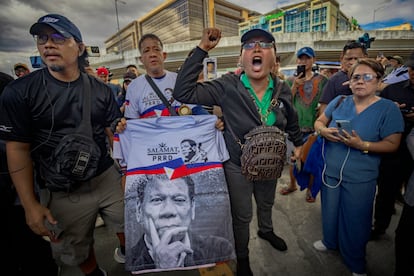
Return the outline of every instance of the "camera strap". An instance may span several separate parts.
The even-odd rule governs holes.
[[[81,75],[83,83],[83,96],[82,94],[83,99],[82,114],[82,119],[80,124],[76,131],[76,133],[82,133],[93,139],[92,129],[91,118],[91,87],[89,79],[86,73],[81,73]]]
[[[145,77],[148,82],[161,100],[162,100],[163,104],[168,108],[171,115],[174,116],[178,116],[177,112],[175,110],[171,105],[171,104],[166,98],[152,79],[147,73],[145,76]]]

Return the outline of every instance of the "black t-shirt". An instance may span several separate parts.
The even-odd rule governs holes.
[[[0,99],[0,139],[31,143],[32,156],[35,163],[42,156],[50,156],[61,138],[66,134],[75,132],[82,119],[83,91],[81,78],[69,83],[60,81],[51,76],[47,69],[41,69],[15,81],[10,85],[6,87]],[[91,117],[93,132],[93,138],[101,150],[102,154],[98,171],[98,175],[114,163],[108,152],[106,141],[105,127],[109,127],[112,121],[122,116],[110,88],[98,79],[88,75],[91,85]]]
[[[397,83],[391,84],[387,86],[381,91],[380,96],[398,103],[401,104],[405,103],[407,107],[414,107],[414,86],[412,86],[410,80],[406,80]],[[414,123],[410,120],[403,116],[405,123],[405,129],[404,134],[407,135],[411,130],[414,126]]]
[[[321,103],[327,104],[335,98],[340,95],[351,95],[352,93],[351,88],[350,90],[349,85],[343,85],[344,82],[349,81],[349,78],[347,74],[343,71],[339,71],[333,75],[328,81],[324,88],[320,98],[319,101]]]

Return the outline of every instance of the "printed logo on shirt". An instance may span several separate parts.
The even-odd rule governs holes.
[[[0,125],[0,131],[5,132],[11,132],[12,128],[13,127],[8,127],[4,125]]]
[[[173,160],[175,155],[179,154],[180,150],[179,147],[175,146],[169,146],[168,147],[166,143],[161,143],[155,147],[151,147],[147,148],[147,155],[152,156],[152,161],[157,162],[162,162],[169,161]]]

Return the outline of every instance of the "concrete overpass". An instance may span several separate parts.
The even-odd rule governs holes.
[[[364,34],[364,31],[357,31],[347,32],[324,32],[302,33],[295,33],[273,34],[276,40],[277,50],[278,54],[282,56],[281,63],[282,67],[296,63],[295,52],[300,48],[306,46],[310,46],[316,51],[317,59],[325,61],[338,61],[343,47],[348,40],[356,40]],[[414,31],[378,31],[368,31],[370,37],[376,39],[371,43],[371,47],[368,51],[370,57],[375,57],[378,52],[382,52],[386,55],[399,55],[406,59],[414,49]],[[142,64],[139,60],[139,53],[137,49],[124,52],[123,54],[110,54],[99,57],[91,57],[90,62],[92,67],[96,68],[100,66],[108,66],[114,75],[112,79],[117,79],[122,78],[125,68],[129,64],[135,64],[142,68]],[[234,69],[237,65],[240,52],[240,38],[236,36],[234,37],[223,37],[216,48],[209,53],[210,57],[216,57],[218,65],[219,72],[226,72]],[[176,71],[182,64],[190,50],[199,44],[199,40],[195,41],[189,41],[164,45],[164,49],[168,55],[165,64],[166,69],[172,71]]]

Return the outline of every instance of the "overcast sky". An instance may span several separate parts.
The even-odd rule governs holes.
[[[117,18],[115,8],[115,1],[117,1],[119,23],[121,29],[133,20],[141,17],[165,1],[163,0],[2,0],[0,12],[0,70],[10,74],[12,66],[17,62],[22,62],[30,64],[29,57],[36,52],[35,42],[29,32],[30,26],[40,17],[48,13],[59,13],[64,15],[74,22],[81,31],[84,41],[88,45],[104,46],[104,41],[117,31]],[[338,0],[342,10],[347,16],[356,18],[361,25],[372,23],[375,9],[375,19],[377,25],[385,24],[386,21],[397,19],[402,22],[409,21],[414,25],[414,9],[413,0]],[[227,0],[240,6],[263,13],[270,11],[276,8],[304,1],[298,0]]]

